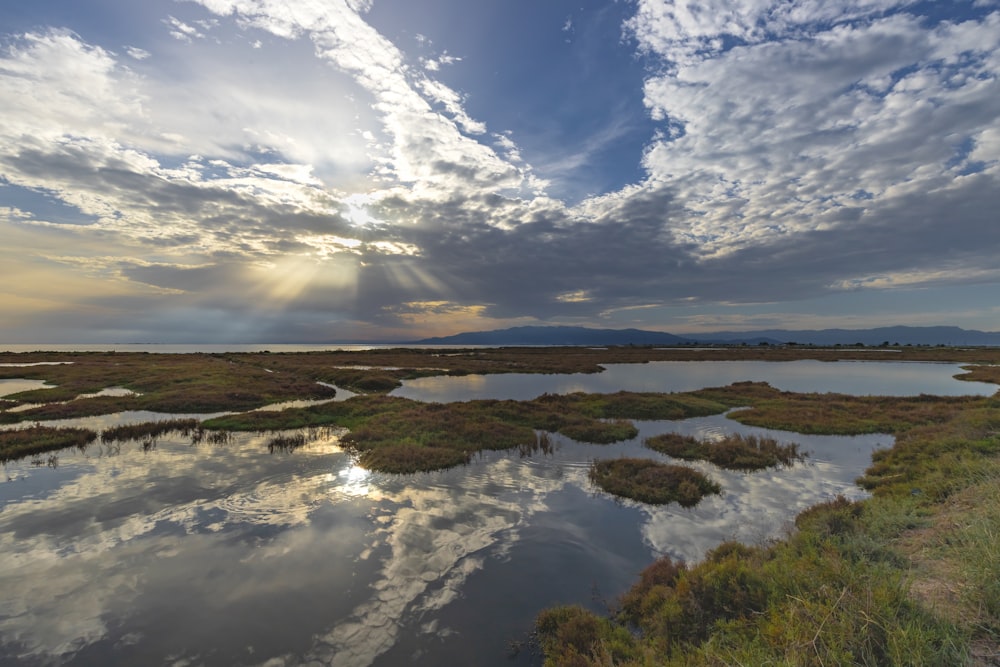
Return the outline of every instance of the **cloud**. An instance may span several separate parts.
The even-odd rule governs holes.
[[[695,0],[640,0],[635,16],[626,24],[637,37],[643,49],[664,57],[670,62],[681,66],[724,52],[733,41],[747,45],[758,44],[788,36],[809,36],[830,26],[835,27],[880,16],[891,10],[915,4],[915,0],[846,0],[835,5],[817,0],[794,0],[790,2],[771,0],[712,0],[699,2]]]
[[[195,39],[203,39],[207,36],[198,28],[206,29],[210,27],[204,25],[197,27],[183,22],[173,16],[169,16],[163,21],[170,28],[170,35],[174,38],[181,41],[189,42]]]
[[[421,61],[424,67],[429,71],[436,72],[443,66],[450,65],[462,61],[462,58],[448,54],[445,50],[441,55],[433,58],[422,58]]]
[[[150,57],[151,53],[143,49],[136,47],[132,47],[126,46],[125,49],[126,53],[131,57],[136,60],[144,60]]]
[[[434,334],[455,323],[594,322],[616,313],[651,318],[665,309],[817,298],[850,290],[908,289],[993,282],[1000,164],[1000,11],[970,8],[950,21],[933,21],[908,2],[861,0],[844,3],[750,1],[738,3],[640,2],[626,28],[650,66],[641,96],[658,129],[635,160],[645,172],[632,185],[571,205],[550,196],[544,174],[570,181],[632,128],[611,124],[530,166],[507,128],[489,126],[466,111],[467,93],[436,78],[437,69],[409,56],[367,21],[367,3],[202,0],[175,21],[212,38],[180,43],[164,23],[155,39],[100,46],[64,29],[46,29],[12,38],[0,56],[0,94],[9,101],[0,133],[0,174],[7,191],[27,200],[54,199],[77,213],[53,220],[11,201],[5,224],[20,231],[19,269],[32,274],[51,266],[65,285],[74,271],[110,291],[83,299],[124,332],[188,317],[241,330],[327,337],[339,329],[401,331],[420,325]],[[40,288],[33,294],[12,291],[4,298],[63,326],[74,322],[40,306],[58,292]],[[52,247],[56,238],[91,238],[77,251]],[[401,304],[452,304],[417,317]],[[138,314],[154,294],[158,314]],[[113,256],[123,262],[102,264],[94,258]]]
[[[879,218],[877,211],[905,193],[944,187],[955,176],[948,165],[962,139],[976,141],[989,130],[998,111],[995,84],[983,76],[994,68],[990,54],[998,44],[966,46],[965,57],[956,61],[952,55],[958,43],[968,45],[966,25],[945,25],[927,32],[915,16],[899,15],[861,26],[835,27],[814,37],[737,48],[648,81],[646,95],[653,113],[683,127],[683,136],[654,143],[645,162],[653,177],[684,184],[689,209],[697,214],[680,234],[702,244],[703,254],[723,253],[823,225],[841,229],[864,216],[868,225]]]
[[[473,133],[482,133],[486,128],[471,119],[461,110],[457,93],[443,85],[409,69],[402,52],[365,22],[357,11],[346,5],[317,2],[299,3],[293,13],[281,3],[270,0],[203,0],[201,4],[219,15],[234,15],[247,24],[283,37],[307,36],[314,45],[318,56],[354,78],[374,99],[373,107],[389,137],[388,155],[382,158],[383,174],[426,194],[472,187],[494,190],[520,187],[524,177],[520,171],[498,157],[492,149],[462,135],[456,124]],[[433,110],[427,98],[442,105],[456,120],[451,120]]]

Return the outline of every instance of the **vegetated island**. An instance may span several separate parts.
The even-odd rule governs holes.
[[[649,567],[609,616],[576,607],[555,607],[539,615],[536,628],[547,665],[892,664],[988,665],[1000,652],[1000,555],[995,545],[1000,529],[1000,399],[996,397],[888,397],[785,393],[761,383],[737,384],[681,394],[570,395],[526,401],[482,401],[436,407],[374,393],[339,402],[275,412],[253,411],[175,427],[210,442],[226,442],[231,429],[262,430],[339,425],[354,434],[357,453],[375,467],[425,449],[448,458],[429,467],[461,464],[478,447],[546,448],[545,432],[568,432],[602,442],[629,436],[627,419],[674,419],[744,407],[729,416],[741,423],[805,433],[855,434],[881,432],[895,435],[894,447],[878,451],[859,484],[873,495],[861,503],[837,499],[803,512],[786,539],[762,545],[722,544],[693,566],[662,559]],[[385,391],[407,378],[439,374],[515,372],[600,372],[600,364],[675,359],[891,359],[972,363],[963,379],[1000,383],[1000,349],[905,348],[894,350],[739,348],[668,350],[629,347],[598,350],[568,348],[425,351],[411,350],[285,354],[190,354],[54,353],[0,354],[0,363],[69,362],[56,366],[0,367],[0,378],[36,378],[58,386],[4,397],[0,421],[8,424],[143,409],[170,413],[249,410],[284,400],[333,397],[334,390],[317,382]],[[32,442],[41,447],[75,446],[75,440],[51,440],[48,429]],[[132,390],[129,396],[91,396],[110,386]],[[399,471],[419,470],[429,465],[422,456]],[[278,449],[295,449],[299,439],[272,443]],[[21,436],[2,433],[3,447]],[[453,434],[465,431],[457,446],[448,444]]]
[[[734,470],[753,471],[781,465],[788,465],[803,458],[796,443],[781,445],[775,438],[738,434],[729,434],[717,440],[707,440],[675,433],[667,433],[648,438],[643,442],[647,447],[675,458],[686,460],[704,460],[723,468]]]
[[[689,467],[662,463],[648,459],[623,457],[623,458],[596,460],[589,469],[589,479],[608,493],[650,504],[666,504],[675,502],[684,507],[692,507],[700,502],[705,495],[721,493],[721,487],[704,474]]]
[[[589,478],[596,485],[610,494],[650,504],[665,504],[676,502],[684,507],[693,507],[707,495],[721,493],[721,487],[707,476],[689,467],[669,464],[641,458],[595,459],[589,470]],[[678,459],[687,460],[704,460],[722,468],[746,471],[754,471],[779,465],[788,465],[803,458],[796,443],[782,445],[774,438],[737,434],[730,434],[718,440],[712,441],[675,433],[667,433],[645,439],[644,444],[651,449]]]

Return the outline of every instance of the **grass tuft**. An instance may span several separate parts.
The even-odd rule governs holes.
[[[122,442],[132,440],[148,439],[153,440],[170,432],[176,431],[188,436],[199,427],[199,420],[193,419],[177,419],[121,425],[105,429],[101,433],[101,443]]]

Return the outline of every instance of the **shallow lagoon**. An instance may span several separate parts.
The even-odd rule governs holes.
[[[338,445],[338,431],[318,431],[314,442],[292,453],[267,453],[266,436],[240,435],[227,445],[191,444],[183,438],[163,438],[147,452],[137,443],[60,451],[56,467],[34,466],[28,460],[4,466],[0,495],[0,664],[93,664],[396,665],[405,663],[502,665],[539,663],[528,649],[509,659],[510,642],[525,640],[538,610],[553,603],[579,603],[598,609],[633,583],[639,571],[661,553],[694,560],[720,541],[734,538],[754,543],[780,534],[799,510],[837,495],[862,496],[852,480],[867,466],[873,449],[892,444],[890,436],[807,436],[745,427],[721,415],[675,422],[637,422],[640,438],[611,446],[585,445],[554,435],[555,452],[522,459],[512,452],[488,452],[462,468],[409,476],[373,474],[356,467]],[[642,438],[672,430],[706,437],[727,432],[770,434],[785,442],[799,442],[810,457],[801,465],[749,474],[722,471],[706,463],[690,464],[719,480],[725,491],[690,510],[618,501],[592,488],[586,470],[593,457],[641,456],[668,459],[641,446]],[[62,421],[98,428],[152,417],[148,413]],[[945,365],[933,365],[945,378],[955,371]],[[646,375],[658,365],[631,366]]]
[[[945,396],[977,395],[986,396],[996,393],[997,387],[993,384],[957,380],[953,376],[965,373],[961,364],[910,362],[876,362],[799,360],[786,362],[755,361],[661,361],[642,364],[606,364],[602,373],[562,375],[511,374],[453,376],[436,376],[407,381],[393,395],[424,401],[446,402],[487,398],[529,400],[545,393],[565,394],[573,392],[606,393],[620,391],[682,392],[746,381],[767,382],[780,390],[804,393],[829,392],[857,395],[903,396],[925,394]]]

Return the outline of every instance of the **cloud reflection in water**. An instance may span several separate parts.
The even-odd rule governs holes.
[[[692,464],[718,478],[726,491],[689,511],[673,506],[653,508],[611,498],[590,486],[586,469],[593,458],[625,455],[666,458],[641,446],[641,438],[670,430],[706,435],[724,432],[764,433],[719,416],[678,422],[639,422],[640,439],[608,446],[583,445],[556,435],[554,454],[523,459],[513,452],[486,452],[463,468],[409,476],[394,476],[362,470],[339,448],[336,433],[292,453],[268,455],[264,436],[243,435],[230,444],[192,446],[182,439],[165,438],[148,453],[132,442],[115,454],[99,447],[62,452],[58,469],[34,468],[25,463],[7,465],[16,480],[0,486],[0,658],[34,664],[138,663],[379,665],[398,661],[400,647],[421,646],[421,660],[432,663],[448,645],[479,652],[480,664],[506,664],[506,655],[480,655],[496,643],[495,627],[511,625],[508,618],[480,626],[462,622],[482,612],[465,593],[474,577],[476,589],[508,597],[514,584],[521,609],[537,610],[554,599],[588,604],[591,581],[581,580],[581,570],[607,581],[628,581],[658,553],[695,559],[722,540],[734,537],[752,542],[778,534],[799,509],[839,494],[859,495],[851,481],[865,468],[875,444],[891,445],[888,436],[849,438],[777,434],[781,440],[800,442],[812,455],[806,464],[752,474],[724,472],[706,464]],[[507,563],[515,564],[519,578],[513,585]],[[632,540],[637,548],[618,548],[622,539]],[[553,572],[552,563],[579,563]]]

